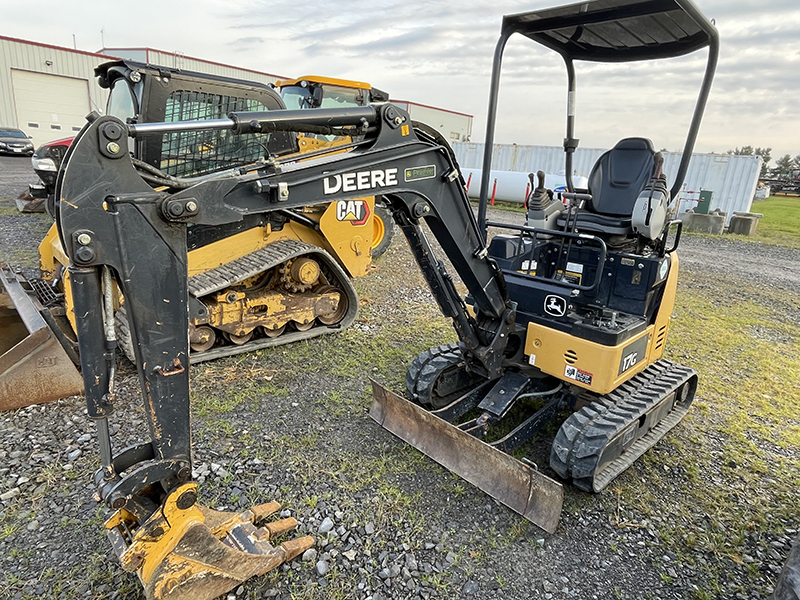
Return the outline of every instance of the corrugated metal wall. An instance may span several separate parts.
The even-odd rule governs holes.
[[[742,156],[694,153],[690,162],[680,200],[680,213],[697,205],[691,199],[697,199],[700,190],[714,191],[711,209],[719,208],[728,213],[729,219],[734,211],[749,211],[757,185],[762,162],[761,156]],[[492,169],[497,170],[528,172],[543,170],[547,173],[557,174],[564,170],[564,148],[549,146],[526,146],[498,144],[493,147]],[[464,168],[482,168],[484,144],[459,142],[452,145],[459,163]],[[601,149],[580,148],[576,151],[573,161],[575,173],[588,176],[594,163],[605,150]],[[671,187],[681,159],[681,153],[665,152],[665,170]]]
[[[93,110],[103,111],[105,107],[107,92],[94,83],[94,67],[109,60],[108,57],[56,48],[10,39],[0,38],[0,125],[15,127],[25,124],[18,124],[10,69],[16,69],[76,78],[86,80],[88,84],[90,105]]]

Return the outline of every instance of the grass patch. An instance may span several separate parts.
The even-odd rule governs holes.
[[[635,468],[639,473],[618,479],[616,524],[622,527],[629,511],[640,517],[660,517],[658,532],[661,542],[684,561],[694,563],[698,553],[712,558],[707,563],[694,565],[705,574],[705,584],[696,597],[716,597],[731,569],[742,568],[744,556],[768,555],[768,539],[783,535],[787,527],[795,527],[800,504],[796,491],[800,485],[800,461],[795,450],[800,442],[800,423],[796,409],[800,401],[800,326],[790,315],[799,307],[778,292],[752,287],[737,278],[719,278],[710,290],[704,277],[683,272],[666,357],[695,367],[699,372],[699,388],[695,404],[681,426],[661,444],[645,455]],[[745,569],[753,583],[760,577],[757,566]]]
[[[800,197],[784,196],[772,196],[766,200],[754,202],[751,208],[752,212],[762,213],[763,217],[759,221],[756,236],[747,239],[796,248],[800,248]]]

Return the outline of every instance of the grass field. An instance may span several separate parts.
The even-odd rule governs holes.
[[[790,196],[772,196],[765,200],[753,203],[751,211],[765,215],[760,220],[758,225],[757,234],[753,239],[764,242],[782,245],[794,248],[800,248],[800,197]]]

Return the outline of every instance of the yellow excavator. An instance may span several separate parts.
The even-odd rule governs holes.
[[[589,491],[600,491],[675,426],[691,407],[698,380],[695,370],[662,359],[677,285],[680,223],[668,220],[669,207],[683,183],[716,68],[719,44],[716,29],[690,0],[598,0],[504,17],[493,68],[484,173],[477,219],[449,144],[435,129],[411,121],[408,113],[390,103],[356,107],[236,112],[201,122],[126,123],[113,116],[92,116],[66,155],[53,208],[70,275],[88,416],[96,422],[101,465],[95,477],[98,496],[110,512],[105,531],[123,568],[138,574],[148,599],[209,600],[299,554],[314,543],[308,537],[276,543],[296,522],[291,519],[256,525],[278,507],[267,504],[237,514],[216,512],[201,506],[192,473],[189,398],[190,322],[198,317],[195,298],[216,280],[189,273],[190,232],[245,227],[252,218],[279,229],[304,207],[348,203],[370,194],[385,197],[443,314],[451,320],[460,342],[423,351],[406,372],[407,400],[375,383],[371,416],[382,425],[549,532],[556,530],[562,504],[562,484],[513,454],[557,419],[562,421],[550,450],[550,469],[561,478]],[[669,186],[661,155],[646,138],[627,137],[597,160],[585,190],[573,186],[575,61],[629,62],[687,55],[708,48],[706,69],[681,160]],[[486,221],[489,175],[503,49],[511,35],[521,35],[558,52],[566,62],[570,100],[565,143],[568,206],[554,200],[541,179],[529,198],[526,225]],[[285,159],[276,151],[264,161],[196,181],[141,167],[124,146],[169,136],[227,134],[232,141],[258,133],[268,148],[278,147],[282,132],[351,137],[353,149],[325,148],[321,153]],[[127,416],[115,414],[115,286],[122,292],[150,438],[130,447],[113,449],[108,420]],[[240,286],[234,284],[220,301],[238,302]],[[299,240],[284,240],[280,251],[302,250]],[[450,266],[468,290],[466,298],[456,288]],[[243,287],[269,291],[273,279]],[[256,277],[241,263],[240,282]],[[502,232],[488,240],[489,225]],[[285,271],[270,274],[285,282]],[[436,258],[440,248],[450,264]],[[295,284],[304,276],[289,272]]]
[[[341,202],[317,204],[280,211],[280,218],[267,222],[256,214],[234,227],[192,227],[187,231],[193,314],[189,329],[194,363],[343,330],[354,320],[358,303],[350,278],[368,274],[373,259],[385,252],[394,236],[391,215],[372,195]],[[0,348],[0,408],[7,409],[81,393],[75,319],[67,257],[54,223],[39,246],[41,278],[29,281],[7,266],[0,273],[0,331],[4,340]],[[106,63],[95,70],[102,86],[110,90],[106,112],[124,121],[138,122],[199,120],[223,116],[232,111],[285,109],[285,100],[269,85],[152,66],[125,60]],[[143,178],[158,188],[202,182],[209,175],[234,174],[243,164],[265,162],[265,156],[291,158],[340,148],[343,153],[352,148],[352,138],[309,133],[233,136],[226,132],[182,132],[129,143],[128,147]],[[374,92],[367,83],[314,77],[280,83],[280,94],[289,100],[308,90],[315,96],[350,107],[385,101],[386,94]],[[116,328],[121,347],[129,358],[134,358],[124,298],[119,295],[115,301]]]

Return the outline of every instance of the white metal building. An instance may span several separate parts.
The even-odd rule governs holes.
[[[459,142],[469,142],[472,131],[473,116],[467,114],[408,101],[391,99],[392,103],[407,111],[413,120],[422,122],[438,129],[446,139],[452,143]]]
[[[157,65],[175,69],[185,70],[264,83],[273,83],[286,77],[239,67],[232,66],[213,61],[190,57],[180,53],[172,53],[145,47],[132,48],[102,48],[100,53],[115,57],[123,58],[153,65]]]
[[[72,136],[85,124],[85,116],[92,110],[101,110],[105,106],[107,91],[100,88],[94,81],[94,67],[110,59],[104,55],[0,36],[0,126],[17,127],[32,137],[35,146],[55,139]]]
[[[698,206],[700,190],[712,190],[713,194],[710,210],[718,208],[728,213],[729,220],[734,211],[749,212],[757,185],[763,159],[759,156],[693,153],[679,200],[679,213]],[[492,169],[500,171],[535,172],[541,169],[547,173],[557,174],[564,170],[565,157],[563,148],[555,146],[533,146],[510,144],[495,144],[493,150]],[[480,169],[482,165],[484,143],[452,143],[460,167]],[[574,175],[589,175],[595,162],[606,150],[589,148],[578,148],[573,159]],[[664,152],[664,169],[671,187],[680,162],[681,152]],[[470,195],[477,197],[480,186],[474,182],[470,187]]]
[[[276,81],[280,76],[147,48],[117,49],[104,49],[100,54],[7,37],[0,35],[0,126],[17,127],[33,138],[34,145],[74,135],[85,124],[85,117],[91,110],[104,111],[108,92],[97,84],[93,69],[102,63],[118,58],[126,58],[157,65],[268,83]]]
[[[124,58],[149,64],[265,83],[273,83],[286,77],[145,47],[119,48],[105,48],[97,53],[78,50],[8,37],[0,36],[0,126],[19,128],[32,137],[35,147],[56,139],[73,136],[85,124],[85,117],[91,110],[104,111],[108,92],[97,85],[94,73],[94,67],[110,60]],[[440,130],[447,140],[467,142],[472,130],[472,116],[466,114],[407,101],[392,101],[409,112],[414,119],[424,122]]]

